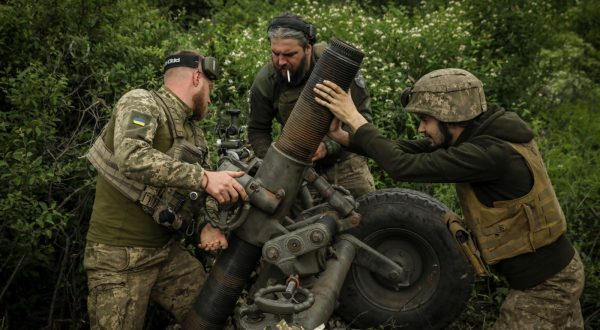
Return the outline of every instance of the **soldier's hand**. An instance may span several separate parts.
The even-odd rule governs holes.
[[[209,224],[206,224],[202,229],[200,233],[200,242],[198,245],[198,247],[207,251],[215,251],[221,249],[227,249],[228,245],[227,239],[223,232]]]
[[[318,147],[318,148],[313,155],[312,159],[310,160],[315,161],[316,161],[321,159],[327,156],[327,149],[324,142],[321,142]]]
[[[331,139],[335,141],[344,146],[348,146],[349,144],[350,137],[348,132],[342,129],[341,122],[338,118],[334,118],[330,126],[329,131],[327,134]]]
[[[349,125],[354,132],[361,126],[367,123],[367,120],[357,111],[350,94],[341,89],[338,85],[331,81],[324,80],[322,84],[316,84],[313,90],[318,96],[314,98],[317,103],[327,108],[338,118],[345,123]]]
[[[239,171],[204,171],[203,184],[204,190],[213,197],[221,204],[228,203],[234,203],[240,198],[244,200],[247,199],[247,195],[242,185],[237,182],[234,178],[244,175],[244,172]]]

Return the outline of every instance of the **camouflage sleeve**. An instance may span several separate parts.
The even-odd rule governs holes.
[[[118,102],[115,108],[115,126],[114,135],[115,157],[119,170],[128,178],[150,185],[160,187],[169,187],[193,190],[200,189],[203,176],[203,169],[201,165],[182,162],[177,160],[158,150],[153,148],[153,141],[158,128],[167,124],[166,115],[159,107],[150,92],[139,89],[125,94]]]
[[[257,88],[255,81],[250,91],[250,95],[249,104],[250,110],[248,122],[248,135],[249,141],[258,157],[263,158],[273,141],[272,130],[273,120],[275,116],[272,106],[272,102]]]

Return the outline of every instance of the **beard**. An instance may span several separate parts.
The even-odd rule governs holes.
[[[304,81],[309,70],[309,67],[307,58],[305,55],[302,59],[297,68],[293,70],[284,66],[280,66],[274,63],[273,64],[276,69],[278,78],[281,83],[286,83],[294,87],[300,85]],[[287,76],[286,69],[289,70],[290,76],[290,81],[288,82]]]
[[[446,123],[438,123],[438,130],[430,133],[425,132],[425,137],[429,139],[430,147],[435,149],[440,148],[444,148],[446,149],[452,145],[453,138],[450,132]]]
[[[440,131],[443,137],[443,142],[441,143],[441,147],[446,149],[452,145],[452,138],[453,138],[448,128],[447,124],[443,123],[439,123]]]
[[[205,118],[208,112],[208,103],[201,91],[198,92],[192,96],[193,108],[192,106],[193,115],[193,119],[197,120],[201,120]]]

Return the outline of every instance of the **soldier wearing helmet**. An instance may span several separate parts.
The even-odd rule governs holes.
[[[496,105],[487,105],[482,82],[469,72],[461,69],[441,69],[426,74],[402,94],[401,101],[407,112],[416,114],[420,121],[418,130],[426,137],[415,141],[391,141],[380,134],[375,126],[365,121],[356,111],[347,93],[330,81],[315,85],[316,102],[332,110],[337,118],[333,122],[329,136],[354,151],[372,158],[396,180],[418,182],[439,182],[454,183],[465,219],[464,224],[472,234],[476,245],[475,258],[470,258],[476,269],[490,268],[505,277],[511,289],[501,307],[494,329],[584,329],[579,301],[584,281],[584,270],[579,255],[566,237],[566,221],[535,142],[533,132],[519,116]],[[339,129],[340,120],[352,128],[353,134]]]

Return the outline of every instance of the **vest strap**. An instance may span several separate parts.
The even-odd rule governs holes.
[[[170,110],[166,103],[160,95],[155,91],[150,91],[156,100],[157,98],[161,104],[162,102],[164,112],[168,118],[167,122],[168,122],[171,133],[174,138],[185,138],[185,132],[183,128],[183,124],[182,120],[178,119],[174,119],[173,115]]]
[[[107,181],[113,184],[113,186],[129,199],[133,201],[138,201],[142,192],[145,188],[145,184],[126,178],[118,169],[117,164],[113,161],[114,157],[113,153],[106,145],[101,135],[96,140],[90,149],[85,155],[88,160],[95,167],[99,174],[106,178]]]

